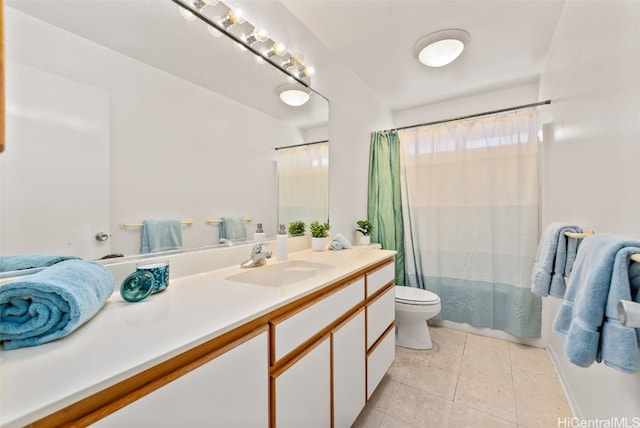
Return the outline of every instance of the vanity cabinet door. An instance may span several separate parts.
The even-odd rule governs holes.
[[[267,331],[243,343],[196,369],[97,422],[92,426],[105,427],[165,427],[169,428],[182,427],[267,427],[269,419],[268,368],[268,348]]]
[[[275,424],[276,428],[315,428],[326,428],[331,426],[331,371],[330,337],[326,336],[297,358],[280,373],[274,376]]]
[[[362,309],[332,331],[333,394],[334,428],[350,428],[360,412],[365,405],[366,395],[365,320],[365,313]]]

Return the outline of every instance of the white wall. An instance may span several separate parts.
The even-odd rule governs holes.
[[[612,232],[640,240],[640,222],[637,215],[640,209],[640,194],[637,187],[640,177],[640,3],[636,1],[569,2],[565,6],[554,36],[540,83],[540,99],[551,99],[553,104],[543,110],[543,120],[551,124],[550,135],[545,135],[543,164],[544,170],[542,215],[544,224],[554,221],[574,222],[597,232]],[[573,365],[563,356],[564,339],[556,334],[549,334],[549,344],[576,416],[587,418],[640,417],[640,374],[631,375],[597,364],[585,369]],[[560,305],[559,299],[545,298],[546,310],[554,316]]]
[[[107,92],[110,100],[110,137],[111,149],[110,188],[111,210],[110,231],[112,238],[104,252],[136,253],[139,249],[139,229],[124,231],[117,226],[121,222],[138,222],[147,218],[193,219],[193,227],[183,229],[184,247],[194,247],[217,242],[218,227],[204,225],[204,218],[229,215],[252,216],[255,222],[263,222],[267,235],[276,235],[277,209],[274,147],[303,142],[299,133],[284,123],[209,91],[11,9],[7,7],[5,21],[7,59],[39,69]],[[7,152],[14,145],[27,143],[20,141],[7,141]],[[65,206],[65,210],[74,210],[75,206]],[[79,194],[78,207],[84,202]],[[249,230],[251,236],[255,228],[252,224]],[[94,239],[85,236],[72,239]],[[6,128],[12,126],[10,116]],[[49,144],[57,144],[53,136]]]

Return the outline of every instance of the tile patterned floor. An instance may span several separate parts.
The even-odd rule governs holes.
[[[431,332],[434,348],[425,352],[397,347],[395,361],[355,423],[354,428],[434,427],[451,428],[471,427],[476,428],[534,428],[557,427],[559,418],[571,417],[571,412],[550,359],[545,350],[432,325]]]

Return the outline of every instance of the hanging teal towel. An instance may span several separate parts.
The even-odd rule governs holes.
[[[242,217],[222,217],[222,222],[220,225],[219,238],[223,239],[227,239],[234,242],[243,241],[247,240],[247,235],[245,221]]]
[[[182,235],[181,222],[178,220],[144,220],[141,233],[141,248],[140,252],[143,254],[163,251],[178,250],[182,248]]]
[[[565,232],[575,232],[579,233],[583,230],[578,226],[559,223],[552,223],[546,229],[541,239],[538,247],[535,261],[532,273],[532,283],[531,287],[532,291],[539,295],[544,296],[550,295],[558,297],[563,297],[565,293],[566,289],[564,277],[569,275],[572,269],[576,256],[580,242],[578,239],[565,236]]]
[[[0,341],[6,350],[43,344],[66,336],[91,319],[104,305],[114,290],[114,277],[101,263],[78,260],[69,260],[58,263],[39,272],[5,284],[0,285]]]

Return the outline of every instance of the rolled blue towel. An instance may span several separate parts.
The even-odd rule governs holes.
[[[103,306],[114,290],[114,278],[106,268],[97,262],[77,260],[68,260],[56,264],[32,275],[0,285],[0,341],[6,350],[43,344],[66,336],[92,318]]]
[[[47,267],[65,260],[78,259],[78,257],[41,254],[25,254],[27,255],[4,256],[0,257],[0,272],[7,272],[27,269]]]
[[[347,249],[351,248],[352,244],[345,238],[340,234],[338,232],[333,239],[333,240],[339,242],[342,246],[343,249]]]
[[[330,244],[329,246],[329,250],[333,250],[335,251],[342,250],[343,248],[342,244],[338,241],[334,239]]]

